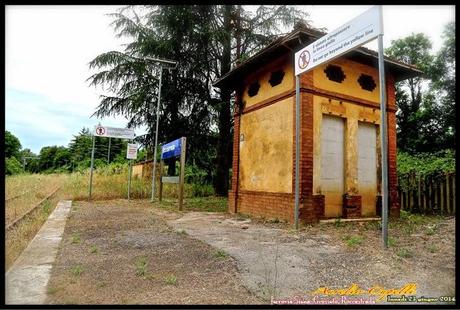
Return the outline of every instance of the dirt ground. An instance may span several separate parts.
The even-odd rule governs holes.
[[[249,304],[260,303],[259,299],[252,294],[241,284],[234,259],[228,256],[222,257],[216,249],[198,240],[173,230],[153,211],[150,203],[137,201],[129,203],[125,200],[111,200],[113,201],[91,203],[85,202],[74,202],[48,286],[48,296],[47,303],[54,304]]]
[[[280,299],[296,296],[301,298],[312,297],[311,293],[320,287],[346,289],[354,283],[364,290],[379,286],[385,289],[397,289],[409,283],[417,283],[417,297],[455,296],[455,218],[427,217],[413,216],[390,223],[390,248],[384,252],[381,245],[381,234],[378,222],[358,223],[336,223],[304,226],[297,232],[291,226],[274,220],[270,222],[217,212],[174,212],[171,207],[154,207],[147,201],[112,200],[90,204],[86,202],[75,203],[66,227],[61,245],[48,288],[48,303],[57,304],[238,304],[270,303],[271,298]]]
[[[273,296],[278,300],[291,297],[306,298],[313,297],[311,293],[321,287],[333,289],[345,289],[354,284],[365,290],[379,286],[385,289],[398,289],[409,283],[414,283],[418,286],[416,295],[428,297],[455,296],[455,218],[445,219],[438,217],[412,217],[410,223],[404,220],[394,221],[390,226],[389,232],[391,247],[386,251],[382,250],[381,233],[378,222],[358,223],[336,223],[305,226],[298,233],[284,223],[269,223],[258,220],[231,217],[227,215],[198,212],[191,212],[178,219],[167,221],[177,229],[183,229],[190,235],[226,251],[236,259],[245,285],[259,297],[268,300]]]

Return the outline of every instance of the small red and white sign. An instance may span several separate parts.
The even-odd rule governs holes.
[[[138,145],[136,144],[127,144],[127,159],[137,159],[137,155]]]

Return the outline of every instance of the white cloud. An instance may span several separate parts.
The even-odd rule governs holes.
[[[118,7],[110,6],[60,6],[56,7],[42,6],[6,6],[6,77],[7,87],[44,95],[51,100],[67,107],[71,113],[88,116],[93,113],[99,99],[100,90],[88,87],[86,80],[91,74],[88,67],[88,62],[101,53],[111,50],[122,50],[121,44],[127,41],[115,39],[113,30],[109,25],[112,19],[104,14],[115,12]]]
[[[96,110],[102,90],[89,87],[86,80],[92,73],[88,67],[88,62],[101,53],[113,50],[123,50],[121,44],[126,43],[126,39],[116,39],[111,24],[112,18],[104,14],[115,13],[120,6],[10,6],[5,9],[6,23],[5,36],[6,86],[7,97],[6,110],[6,127],[22,130],[20,140],[34,145],[34,149],[50,144],[49,136],[53,133],[60,132],[59,140],[55,139],[52,143],[66,144],[83,126],[91,127],[99,122],[96,118],[88,118]],[[433,42],[434,50],[438,50],[442,44],[441,34],[444,25],[449,21],[455,21],[454,6],[384,6],[385,46],[389,46],[391,40],[406,36],[413,32],[422,32],[427,34]],[[318,6],[298,6],[311,14],[314,26],[319,27],[326,27],[331,30],[368,9],[371,6]],[[109,117],[99,121],[105,126],[125,127],[128,121],[122,117]],[[7,93],[20,91],[36,95],[28,101],[21,101]],[[146,132],[146,126],[135,131],[139,135]],[[376,45],[372,43],[367,46],[375,49]]]

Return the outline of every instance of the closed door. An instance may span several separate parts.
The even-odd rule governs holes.
[[[376,126],[372,124],[360,122],[358,126],[358,189],[361,196],[362,204],[362,214],[365,216],[372,216],[376,214],[377,177],[377,137]]]
[[[325,217],[334,217],[342,215],[342,211],[344,188],[344,119],[327,115],[323,115],[321,133],[321,189],[322,193],[325,197]]]

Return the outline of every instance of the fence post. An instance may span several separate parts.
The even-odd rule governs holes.
[[[422,211],[421,202],[421,191],[420,178],[420,174],[418,174],[417,177],[417,186],[418,184],[417,191],[417,197],[418,195],[417,199],[419,213],[420,212]]]
[[[441,214],[444,214],[444,212],[446,209],[446,203],[445,205],[446,200],[444,199],[444,195],[446,191],[444,187],[445,187],[445,185],[444,178],[442,178],[440,183],[439,184],[441,187]]]
[[[453,180],[452,185],[453,201],[453,210],[452,214],[455,215],[456,201],[456,193],[455,189],[456,181],[455,175],[453,175],[452,182]]]
[[[443,176],[445,177],[446,189],[446,206],[447,214],[449,214],[451,213],[450,202],[450,187],[449,176],[450,175],[446,174]]]

